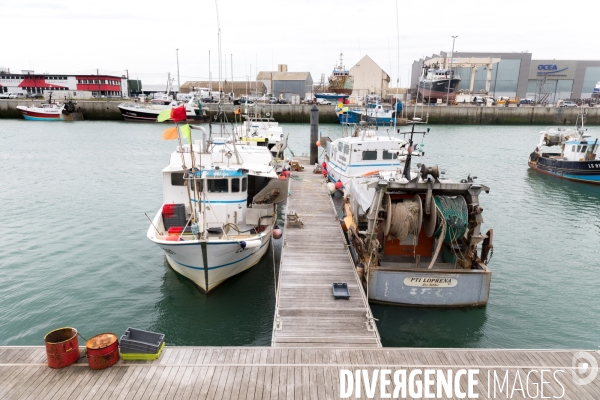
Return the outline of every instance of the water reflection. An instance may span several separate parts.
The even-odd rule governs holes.
[[[484,334],[484,329],[487,319],[486,308],[460,309],[434,309],[403,307],[375,304],[370,304],[374,317],[378,319],[377,325],[381,338],[384,347],[427,347],[448,348],[479,347]]]

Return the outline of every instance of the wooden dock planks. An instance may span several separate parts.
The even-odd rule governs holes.
[[[290,179],[290,195],[287,200],[286,213],[295,212],[302,220],[302,226],[286,222],[278,284],[278,289],[272,340],[272,347],[381,347],[379,335],[368,304],[348,251],[340,224],[322,174],[314,174],[311,167],[304,162],[304,171],[293,173]],[[333,282],[343,282],[348,284],[351,298],[347,300],[333,298],[332,287]]]
[[[600,399],[600,376],[587,385],[577,385],[571,377],[572,363],[576,350],[435,349],[362,348],[310,348],[246,347],[166,347],[158,360],[143,362],[121,361],[106,370],[89,370],[86,358],[67,368],[56,370],[47,367],[44,347],[35,347],[0,347],[0,399],[62,399],[77,400],[106,398],[115,399],[266,399],[323,399],[340,397],[340,369],[366,369],[370,375],[376,369],[386,368],[392,371],[402,369],[409,371],[428,368],[458,371],[457,369],[479,369],[475,391],[482,398],[494,398],[488,390],[492,391],[494,371],[500,378],[508,371],[511,390],[515,374],[519,371],[524,390],[529,389],[532,397],[542,380],[541,371],[545,369],[543,381],[551,383],[545,385],[544,396],[568,399]],[[500,393],[497,386],[496,399],[523,398],[520,391],[511,396],[504,391]],[[600,357],[596,351],[587,351],[592,356],[600,365]],[[556,371],[564,389],[554,381],[552,376]],[[467,390],[466,378],[460,381],[461,390]],[[361,398],[368,398],[362,386]],[[381,398],[378,386],[374,398]]]

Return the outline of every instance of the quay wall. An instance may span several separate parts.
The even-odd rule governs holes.
[[[579,108],[536,107],[528,106],[495,107],[457,106],[452,107],[440,106],[425,107],[417,106],[406,106],[406,115],[410,117],[414,115],[421,117],[425,120],[428,113],[428,123],[433,124],[505,125],[560,125],[571,126],[575,124]],[[295,105],[283,104],[275,105],[258,105],[258,112],[264,117],[268,112],[276,121],[286,123],[310,123],[310,109],[314,106],[310,104]],[[77,105],[81,110],[85,120],[123,120],[118,107],[121,101],[107,100],[109,101],[78,101]],[[21,113],[16,109],[17,105],[30,105],[34,103],[42,103],[42,101],[8,100],[0,99],[0,119],[12,118],[17,119],[22,118]],[[319,123],[338,123],[334,105],[319,105]],[[600,107],[587,108],[586,125],[600,125]],[[233,120],[234,110],[239,107],[231,104],[226,104],[221,107],[231,121]],[[211,111],[216,110],[216,105],[212,104],[207,106]],[[253,112],[255,107],[250,107]]]

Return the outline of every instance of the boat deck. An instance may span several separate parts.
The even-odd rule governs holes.
[[[591,400],[600,399],[600,377],[583,386],[574,383],[571,373],[575,350],[426,349],[371,348],[367,349],[236,347],[165,347],[159,359],[152,361],[120,361],[112,367],[102,370],[90,370],[85,358],[67,368],[53,369],[47,367],[45,347],[0,347],[0,399],[31,399],[35,400],[66,399],[72,400],[121,399],[327,399],[340,398],[340,369],[366,369],[371,377],[375,369],[405,370],[407,374],[417,369],[432,368],[440,370],[478,369],[477,381],[474,391],[481,398],[534,398],[543,379],[544,383],[544,398]],[[494,395],[494,372],[500,383],[508,371],[508,386],[500,391],[498,382]],[[468,380],[462,375],[460,388],[466,393]],[[600,356],[595,352],[586,352],[600,364]],[[369,398],[361,384],[361,399]],[[507,396],[515,381],[517,391]],[[379,383],[374,398],[380,399]],[[391,393],[394,388],[393,379],[387,391]],[[527,389],[532,397],[522,395]],[[553,377],[555,371],[560,385]],[[517,373],[523,383],[516,380]]]
[[[282,252],[272,342],[272,347],[381,347],[380,338],[361,284],[352,262],[334,206],[322,175],[313,173],[314,166],[308,165],[308,160],[299,160],[305,169],[300,172],[293,171],[290,180],[290,195],[287,200],[286,215],[297,214],[303,224],[292,223],[288,218],[284,231]],[[350,299],[334,299],[332,283],[348,283]]]

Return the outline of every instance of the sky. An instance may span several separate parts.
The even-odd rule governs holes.
[[[177,55],[181,83],[192,80],[209,80],[209,70],[214,81],[218,80],[220,68],[223,79],[252,80],[258,71],[277,70],[277,64],[287,64],[289,71],[310,72],[314,82],[329,76],[341,53],[348,70],[367,54],[392,77],[390,86],[406,86],[413,61],[443,51],[450,52],[455,34],[455,51],[506,52],[531,52],[534,59],[599,59],[598,33],[595,27],[600,9],[598,0],[581,0],[571,6],[567,2],[521,0],[478,1],[458,0],[447,1],[363,0],[197,0],[158,1],[150,0],[50,0],[0,0],[0,66],[10,68],[12,72],[31,69],[38,73],[74,74],[97,73],[121,76],[128,72],[131,79],[139,78],[146,84],[166,84],[168,72],[177,79]],[[221,35],[221,66],[219,66],[219,24]]]

